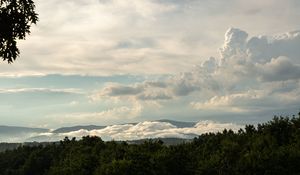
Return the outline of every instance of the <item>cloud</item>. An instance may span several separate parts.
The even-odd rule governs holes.
[[[167,100],[172,99],[172,94],[171,94],[166,90],[168,86],[166,82],[154,81],[147,81],[140,83],[136,83],[133,85],[125,85],[127,86],[120,84],[107,84],[104,88],[97,92],[91,95],[90,97],[93,101],[97,101],[104,98],[114,98],[123,97],[127,100],[129,96],[130,97],[136,100],[146,101],[159,100]]]
[[[134,119],[140,116],[143,108],[139,103],[135,103],[133,104],[129,104],[125,106],[119,106],[111,108],[105,109],[99,112],[80,112],[74,113],[60,114],[56,114],[48,116],[47,116],[49,120],[52,119],[57,121],[61,124],[76,123],[86,123],[87,121],[90,123],[96,123],[109,121],[126,120]]]
[[[191,127],[182,127],[180,128],[167,122],[151,121],[145,121],[134,124],[130,124],[114,125],[108,126],[102,129],[88,131],[83,129],[66,133],[57,133],[59,134],[51,133],[43,133],[39,134],[27,140],[52,141],[62,139],[67,136],[68,137],[73,137],[80,138],[87,135],[98,136],[105,140],[135,140],[149,138],[180,138],[191,139],[201,134],[211,132],[220,132],[225,129],[231,129],[236,131],[244,126],[236,124],[230,123],[220,123],[212,121],[203,121],[196,123]]]
[[[204,58],[212,56],[217,57],[216,49],[219,45],[225,29],[231,24],[245,28],[254,34],[270,32],[271,34],[300,27],[295,19],[299,18],[298,7],[293,0],[278,3],[274,0],[259,2],[237,1],[224,2],[219,0],[214,2],[204,1],[193,1],[129,0],[87,0],[83,1],[73,0],[61,2],[57,0],[49,1],[35,1],[40,20],[38,24],[32,28],[31,35],[24,41],[20,41],[21,56],[15,63],[13,67],[5,64],[1,64],[1,74],[8,76],[22,76],[34,74],[42,75],[53,74],[105,75],[120,74],[168,74],[188,70]],[[282,52],[287,52],[289,48],[280,46],[287,44],[281,39],[275,39],[274,46],[266,46]],[[260,48],[254,43],[247,42],[253,55]],[[290,43],[295,34],[289,33],[285,40]],[[259,42],[263,47],[263,41],[258,37]],[[236,36],[237,32],[231,32],[232,36]],[[291,53],[285,56],[292,57]],[[292,55],[297,56],[296,51]]]
[[[42,88],[14,88],[12,89],[0,89],[0,94],[6,94],[23,93],[56,93],[73,94],[85,94],[79,89],[70,88],[66,89],[60,89]]]
[[[197,66],[192,70],[176,74],[159,81],[138,83],[131,85],[126,85],[126,88],[120,84],[116,86],[121,89],[124,88],[132,91],[135,93],[127,93],[127,90],[116,96],[126,95],[133,98],[138,101],[144,101],[149,100],[161,103],[163,99],[166,105],[171,99],[180,101],[188,106],[192,106],[193,109],[204,111],[220,110],[243,113],[248,112],[262,112],[266,110],[282,108],[293,108],[300,104],[299,100],[294,100],[294,96],[299,96],[298,92],[300,88],[299,83],[300,76],[299,57],[296,56],[300,47],[299,36],[300,32],[290,32],[280,35],[272,36],[248,37],[248,33],[242,30],[234,28],[229,28],[226,33],[223,46],[220,50],[221,58],[210,57]],[[112,93],[105,93],[107,97],[117,97]],[[259,43],[256,49],[255,47],[254,41]],[[109,86],[99,91],[104,92]],[[268,46],[263,46],[263,42]],[[280,89],[280,83],[283,85]]]
[[[188,128],[178,128],[170,123],[164,122],[153,122],[147,121],[145,122],[141,122],[136,124],[126,125],[117,125],[109,126],[103,129],[99,130],[94,130],[87,132],[76,132],[68,133],[69,136],[74,135],[78,137],[82,137],[82,136],[87,134],[92,135],[96,135],[105,138],[117,140],[134,140],[148,138],[163,138],[167,137],[184,138],[192,138],[196,135],[199,135],[203,133],[210,132],[214,132],[221,131],[226,128],[231,129],[236,131],[242,126],[229,123],[218,123],[210,121],[205,121],[197,123],[194,127]]]
[[[131,95],[135,95],[141,93],[143,91],[143,87],[139,86],[127,86],[115,84],[113,85],[109,85],[104,88],[102,93],[103,95],[112,96],[116,96]]]
[[[137,99],[145,101],[150,100],[155,100],[153,101],[160,100],[168,100],[172,99],[172,96],[169,95],[164,93],[143,93],[145,94],[141,94],[137,96]]]
[[[210,104],[211,108],[224,110],[237,109],[241,111],[257,110],[255,106],[250,109],[239,104],[261,103],[260,111],[284,108],[290,109],[300,105],[297,99],[299,92],[299,31],[292,30],[300,28],[298,20],[300,16],[299,4],[292,0],[281,1],[273,0],[256,1],[220,0],[211,1],[181,0],[84,0],[52,1],[35,0],[40,20],[38,24],[32,28],[31,35],[19,43],[21,54],[13,65],[0,64],[0,77],[22,77],[25,81],[14,81],[8,78],[1,80],[3,101],[1,106],[11,105],[18,117],[13,118],[13,122],[22,120],[26,123],[31,113],[35,113],[36,118],[32,119],[32,123],[54,113],[78,115],[82,122],[88,122],[89,116],[107,116],[103,111],[121,117],[116,114],[119,108],[128,111],[135,108],[133,104],[138,103],[143,109],[139,116],[145,119],[164,116],[180,119],[184,117],[196,119],[209,116],[205,109],[191,106],[191,103],[203,105]],[[36,82],[26,79],[28,75],[42,76],[50,74],[74,75],[74,78],[64,77],[59,81],[52,78]],[[67,87],[82,88],[93,102],[89,102],[83,95],[55,96],[56,91],[72,92]],[[3,107],[6,111],[2,111],[3,121],[11,119],[11,109]],[[116,78],[112,75],[138,75],[137,79]],[[255,100],[253,93],[265,92],[273,98],[262,96]],[[107,79],[88,78],[88,76],[110,75]],[[52,92],[33,97],[30,92]],[[80,105],[70,106],[71,101],[78,101]],[[229,25],[242,28],[231,28],[224,34]],[[23,96],[18,93],[22,91],[27,93]],[[14,98],[6,93],[15,93]],[[50,90],[38,89],[39,87],[45,87]],[[276,98],[280,99],[281,105],[276,102]],[[149,104],[155,105],[160,108],[153,108]],[[293,31],[280,34],[281,31]],[[217,116],[223,116],[222,111]],[[38,88],[31,90],[27,87]],[[150,78],[154,75],[159,78]]]
[[[230,57],[239,53],[245,51],[246,47],[246,42],[248,35],[246,32],[236,28],[229,28],[225,34],[225,39],[223,47],[220,49],[221,57],[223,58]]]
[[[281,99],[277,99],[277,101],[278,102],[274,101],[276,98],[269,96],[269,93],[265,91],[247,91],[249,92],[239,93],[235,93],[223,96],[215,96],[208,100],[204,102],[191,102],[192,107],[198,110],[222,110],[234,112],[253,112],[258,111],[269,105],[274,106],[275,104],[279,106],[280,100]]]
[[[294,61],[292,62],[299,64],[299,57],[300,53],[299,49],[300,41],[300,31],[295,31],[273,36],[268,36],[264,35],[256,36],[248,38],[248,33],[239,29],[231,28],[227,30],[223,47],[220,50],[221,58],[224,59],[243,54],[253,63],[259,63],[264,64],[271,61],[271,59],[275,59],[281,56],[284,56]]]
[[[22,58],[18,59],[12,71],[7,65],[1,65],[3,72],[8,75],[12,75],[43,74],[59,73],[63,74],[100,75],[123,74],[137,72],[144,72],[145,69],[152,71],[151,66],[147,66],[151,61],[157,63],[162,62],[159,58],[166,57],[162,54],[173,54],[170,52],[164,52],[163,49],[157,49],[156,42],[163,40],[170,40],[169,38],[161,39],[157,37],[152,37],[157,33],[145,30],[159,19],[163,15],[167,13],[171,13],[176,10],[177,5],[172,3],[167,4],[156,1],[144,1],[130,0],[126,1],[118,0],[107,1],[89,0],[82,2],[73,0],[60,3],[56,0],[49,2],[37,1],[36,4],[40,19],[39,24],[33,28],[32,34],[26,41],[20,42],[20,46],[22,54]],[[41,60],[51,60],[46,63]],[[164,60],[171,63],[171,60]],[[39,44],[41,40],[44,44]],[[55,14],[52,13],[55,8]],[[143,29],[146,33],[142,33]],[[149,58],[157,58],[154,60]]]
[[[174,85],[172,89],[173,93],[177,95],[178,96],[185,96],[191,93],[192,92],[200,89],[199,83],[196,78],[195,80],[194,74],[189,72],[185,72],[177,76],[174,76],[172,81],[174,82]]]
[[[295,63],[291,58],[285,57],[277,57],[279,58],[274,59],[276,58],[271,59],[271,61],[266,63],[267,64],[259,64],[257,65],[259,73],[260,73],[260,77],[262,80],[263,81],[284,81],[296,79],[299,79],[300,75],[300,64]]]
[[[259,62],[265,62],[269,61],[273,58],[276,58],[280,56],[284,56],[289,58],[295,61],[299,64],[299,57],[300,53],[299,49],[300,41],[300,31],[295,31],[291,32],[287,32],[287,33],[271,37],[263,36],[256,37],[252,37],[247,43],[247,51],[251,59],[252,59]]]

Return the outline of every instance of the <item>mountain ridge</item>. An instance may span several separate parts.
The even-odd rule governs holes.
[[[15,133],[20,132],[28,132],[32,131],[37,132],[42,132],[61,133],[65,133],[75,131],[82,129],[88,130],[88,131],[96,129],[102,129],[108,126],[113,126],[111,125],[97,125],[91,124],[89,125],[77,125],[65,127],[60,127],[55,129],[51,131],[50,129],[46,128],[30,127],[18,126],[0,125],[0,136],[2,133],[6,133],[13,132]],[[174,120],[166,119],[161,119],[157,120],[152,120],[149,122],[164,122],[169,123],[179,128],[189,127],[193,127],[197,122],[186,122]],[[135,122],[133,123],[126,123],[120,124],[118,125],[131,124],[136,124],[140,122]],[[145,122],[147,121],[143,121],[141,122]]]
[[[10,133],[8,134],[17,134],[21,132],[23,133],[30,132],[38,132],[36,133],[45,132],[49,132],[50,130],[46,128],[40,128],[30,127],[14,126],[0,125],[0,135],[6,134]]]

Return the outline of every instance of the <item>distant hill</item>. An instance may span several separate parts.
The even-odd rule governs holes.
[[[90,131],[90,130],[101,129],[102,129],[108,126],[87,125],[77,125],[79,126],[63,127],[59,128],[51,132],[54,133],[65,133],[75,131],[79,131],[77,130],[84,129]],[[171,120],[165,119],[160,119],[162,120],[157,120],[155,121],[162,122],[166,122],[171,124],[179,128],[193,127],[196,123],[194,122],[184,122]],[[132,124],[138,124],[136,123],[129,123]]]
[[[65,127],[59,128],[51,132],[54,133],[65,133],[75,131],[79,131],[77,130],[84,129],[89,131],[91,130],[98,129],[102,129],[106,127],[107,126],[102,126],[90,125],[82,126],[78,125],[80,126]]]
[[[49,129],[39,128],[20,127],[14,126],[8,126],[0,125],[0,135],[4,135],[13,134],[13,135],[23,133],[38,133],[49,132]]]
[[[51,131],[49,129],[37,128],[22,127],[12,126],[6,126],[0,125],[0,142],[22,142],[27,138],[32,136],[33,135],[37,135],[41,133],[46,133]]]

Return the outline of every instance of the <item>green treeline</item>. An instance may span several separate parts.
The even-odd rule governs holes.
[[[224,174],[233,175],[237,174],[250,175],[258,175],[262,174],[277,175],[283,175],[300,174],[300,117],[287,118],[279,117],[274,117],[274,119],[264,124],[260,124],[256,127],[249,125],[235,133],[230,130],[225,130],[221,133],[212,133],[204,134],[195,139],[191,142],[177,145],[169,146],[164,145],[161,140],[148,140],[141,144],[128,144],[125,142],[104,142],[98,137],[84,137],[80,140],[70,139],[66,138],[58,143],[31,147],[26,145],[15,150],[11,150],[0,153],[0,175],[7,175],[80,175],[185,175],[200,174],[207,175]]]

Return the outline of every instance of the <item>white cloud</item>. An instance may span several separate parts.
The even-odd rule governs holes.
[[[68,133],[69,136],[73,135],[74,136],[81,137],[88,134],[116,140],[133,140],[147,138],[171,137],[182,138],[192,138],[196,135],[199,135],[203,133],[221,131],[226,128],[228,129],[232,129],[236,131],[243,126],[227,123],[218,123],[210,121],[205,121],[197,123],[195,127],[187,128],[178,128],[170,123],[162,122],[151,122],[147,121],[145,122],[141,122],[136,124],[126,125],[117,125],[109,126],[103,129],[99,130],[94,130],[87,132],[88,131],[82,132],[76,132]]]
[[[231,28],[227,30],[223,47],[220,49],[221,57],[224,59],[230,59],[231,57],[243,55],[248,58],[243,59],[251,59],[249,61],[253,63],[265,63],[270,62],[272,58],[277,58],[281,56],[287,57],[291,59],[295,63],[299,64],[299,57],[300,53],[299,49],[300,41],[300,31],[289,32],[273,36],[268,36],[264,35],[256,36],[248,38],[248,33],[239,29]]]
[[[221,123],[210,121],[202,121],[197,123],[192,127],[185,127],[179,128],[167,122],[149,121],[146,121],[134,124],[130,124],[114,125],[108,126],[102,129],[88,131],[83,129],[66,133],[55,134],[53,133],[47,133],[37,134],[41,137],[34,137],[29,140],[39,139],[51,141],[62,139],[67,136],[72,137],[80,138],[87,135],[98,136],[105,140],[135,140],[149,138],[184,138],[191,139],[201,134],[211,132],[220,132],[225,129],[231,129],[234,131],[236,131],[244,126],[236,124],[230,123]]]
[[[247,43],[247,51],[249,55],[250,58],[258,62],[264,62],[264,63],[269,61],[273,58],[276,58],[280,56],[284,56],[289,58],[293,60],[297,63],[299,64],[299,57],[300,53],[299,49],[300,41],[300,31],[292,31],[294,32],[289,32],[271,37],[263,36],[256,37],[252,37]]]
[[[229,28],[225,34],[225,39],[223,47],[220,49],[221,57],[223,58],[230,57],[234,55],[236,55],[241,52],[244,52],[246,48],[246,42],[248,35],[246,32],[236,28]]]

